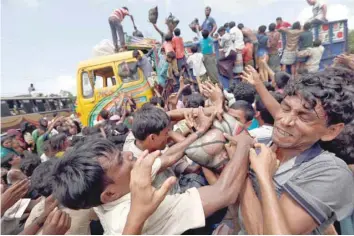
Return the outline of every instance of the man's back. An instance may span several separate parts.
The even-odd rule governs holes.
[[[177,59],[181,59],[185,56],[184,47],[183,38],[176,36],[174,37],[173,37],[172,41],[173,47],[176,53],[176,57]]]
[[[324,50],[324,48],[322,45],[318,47],[309,48],[306,50],[309,50],[311,55],[310,56],[306,63],[306,68],[307,68],[309,72],[316,72],[319,70],[319,66],[321,61]]]
[[[236,27],[231,28],[230,33],[231,37],[234,42],[235,49],[240,50],[242,50],[244,47],[245,46],[244,43],[242,31],[235,26]]]

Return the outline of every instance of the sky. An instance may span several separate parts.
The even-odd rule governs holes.
[[[158,26],[165,31],[164,19],[171,12],[180,20],[179,27],[185,40],[190,40],[196,35],[189,29],[188,25],[194,18],[198,18],[202,23],[204,19],[204,7],[208,5],[212,7],[212,15],[219,26],[226,22],[233,21],[254,29],[263,24],[267,25],[280,15],[285,20],[291,22],[298,20],[303,22],[311,16],[311,9],[305,0],[118,0],[1,0],[1,97],[28,93],[29,84],[33,83],[37,91],[47,93],[57,93],[61,90],[67,90],[76,94],[76,69],[79,62],[91,58],[93,54],[92,49],[103,40],[107,39],[111,40],[111,34],[108,22],[108,18],[114,9],[124,6],[127,6],[134,16],[137,27],[147,37],[160,38],[148,21],[148,10],[157,5],[159,9]],[[328,20],[334,20],[349,19],[349,27],[354,30],[354,0],[324,0],[328,5]],[[123,23],[124,31],[132,34],[133,28],[130,19],[126,18]]]

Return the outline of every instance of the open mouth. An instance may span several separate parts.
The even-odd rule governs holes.
[[[289,133],[277,127],[275,127],[276,131],[281,135],[285,137],[290,137],[293,136]]]

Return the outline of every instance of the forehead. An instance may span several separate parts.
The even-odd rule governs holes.
[[[290,107],[291,107],[292,110],[297,110],[302,112],[306,112],[315,113],[320,117],[322,116],[325,117],[325,112],[321,103],[318,99],[316,105],[313,109],[310,104],[310,103],[306,101],[303,97],[299,95],[294,95],[296,96],[286,96],[282,102],[282,104],[284,104]]]

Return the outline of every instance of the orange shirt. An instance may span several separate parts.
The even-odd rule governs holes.
[[[174,37],[173,37],[172,41],[173,47],[176,53],[176,57],[177,59],[181,59],[185,56],[184,45],[183,38],[176,36]]]
[[[244,48],[242,52],[243,56],[243,61],[246,63],[252,60],[253,60],[253,44],[251,43],[246,43]]]
[[[167,53],[173,51],[171,52],[175,52],[173,46],[172,42],[164,42],[163,46],[165,50],[166,55]]]

